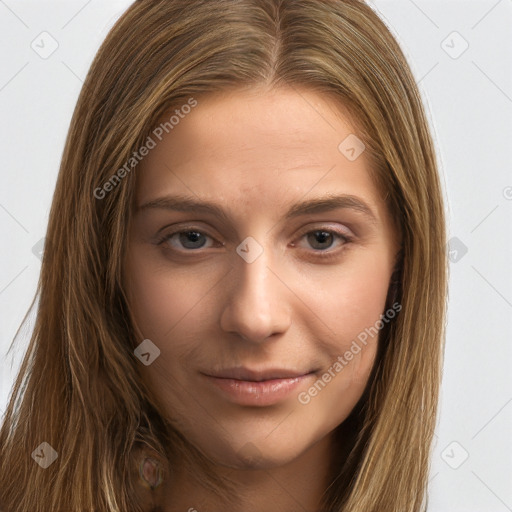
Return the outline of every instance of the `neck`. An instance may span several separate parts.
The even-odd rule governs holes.
[[[291,462],[283,465],[266,469],[255,469],[251,468],[235,469],[216,464],[214,468],[215,474],[222,480],[230,483],[231,493],[219,495],[211,486],[205,485],[209,478],[204,469],[197,466],[181,470],[173,475],[173,480],[164,491],[164,504],[162,511],[169,512],[198,511],[221,512],[245,510],[243,512],[278,512],[295,512],[299,510],[306,512],[319,512],[323,495],[328,485],[331,468],[333,448],[333,434],[331,433]],[[183,467],[186,465],[174,463],[174,467]]]

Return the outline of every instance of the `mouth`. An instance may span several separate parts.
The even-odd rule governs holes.
[[[315,375],[317,371],[301,371],[291,369],[275,368],[260,370],[252,370],[245,368],[231,368],[213,372],[201,373],[214,388],[223,398],[239,405],[254,406],[266,406],[275,404],[283,401],[302,385],[308,383]]]
[[[313,372],[309,370],[301,371],[290,369],[284,369],[274,368],[259,370],[253,370],[243,367],[232,368],[205,373],[205,375],[216,378],[233,379],[244,381],[260,382],[265,381],[285,379],[295,379]]]

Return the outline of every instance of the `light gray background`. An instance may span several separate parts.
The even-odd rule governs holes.
[[[407,0],[376,0],[371,3],[397,37],[408,58],[426,104],[438,152],[447,203],[451,250],[450,302],[440,416],[433,451],[429,512],[512,512],[512,380],[511,376],[512,336],[512,177],[510,152],[512,137],[512,0],[449,1]],[[3,244],[0,259],[0,415],[4,411],[12,383],[28,341],[33,315],[14,350],[7,356],[8,347],[31,302],[40,272],[39,245],[45,234],[49,210],[68,126],[83,80],[97,50],[113,23],[131,2],[124,0],[79,0],[44,1],[0,0],[0,177],[0,230]],[[41,53],[52,50],[53,38],[59,46],[50,57]]]

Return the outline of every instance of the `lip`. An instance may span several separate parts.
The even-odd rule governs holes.
[[[201,374],[219,391],[223,398],[240,405],[253,406],[267,406],[276,404],[286,399],[296,389],[314,376],[314,371],[301,372],[296,370],[280,369],[270,369],[259,371],[251,370],[244,368],[234,368]]]

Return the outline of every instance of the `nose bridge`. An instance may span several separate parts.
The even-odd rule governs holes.
[[[234,268],[234,281],[229,289],[229,295],[222,314],[222,328],[228,332],[235,332],[250,341],[263,341],[274,333],[283,332],[287,328],[289,321],[284,300],[284,286],[271,269],[276,266],[273,257],[274,252],[270,246],[270,237],[261,236],[257,239],[252,237],[247,237],[236,249]]]
[[[267,241],[261,243],[250,237],[240,244],[237,250],[241,260],[237,262],[237,269],[239,276],[239,292],[241,295],[240,299],[254,303],[255,309],[261,315],[265,310],[269,308],[269,303],[272,299],[273,292],[271,289],[275,284],[272,279],[273,274],[270,269],[273,265],[272,259],[272,251]]]

